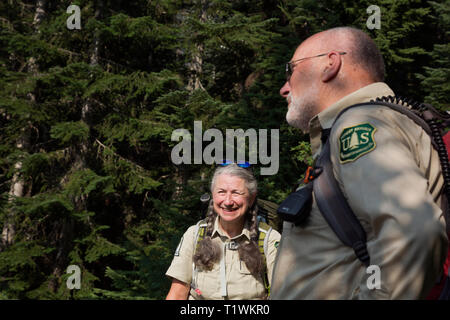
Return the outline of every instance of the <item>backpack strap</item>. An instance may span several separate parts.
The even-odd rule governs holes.
[[[204,220],[199,221],[196,226],[197,229],[196,234],[196,241],[195,252],[198,249],[200,241],[204,240],[206,236],[206,230],[207,226],[206,219],[202,219]]]
[[[347,202],[334,176],[330,155],[330,147],[328,139],[317,161],[315,167],[320,173],[316,179],[312,180],[314,193],[318,207],[324,218],[330,226],[342,243],[353,248],[357,257],[366,267],[370,265],[370,258],[366,244],[366,233]]]
[[[268,236],[272,230],[272,227],[266,223],[262,222],[259,222],[258,227],[259,233],[258,242],[258,246],[261,253],[265,256],[267,252],[268,244]]]
[[[196,225],[196,229],[195,234],[196,234],[195,239],[195,248],[194,255],[197,250],[199,246],[199,242],[204,239],[205,239],[206,235],[206,230],[207,226],[206,219],[204,219],[199,221]],[[198,271],[196,267],[194,262],[192,262],[192,270],[191,287],[195,289],[197,289],[197,273]]]
[[[258,227],[259,232],[258,239],[258,247],[260,252],[263,256],[264,268],[264,272],[263,279],[265,288],[268,295],[269,297],[270,295],[270,284],[268,280],[267,260],[266,259],[268,251],[268,245],[269,235],[272,230],[271,226],[263,222],[259,222]]]

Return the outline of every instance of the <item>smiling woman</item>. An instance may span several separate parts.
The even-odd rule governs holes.
[[[172,278],[172,286],[166,299],[263,299],[267,297],[267,291],[270,281],[280,234],[263,223],[259,223],[257,218],[258,208],[256,204],[257,182],[250,169],[245,169],[233,163],[219,168],[214,173],[211,184],[212,199],[210,202],[206,219],[189,228],[184,235],[176,251],[175,256],[166,275]]]
[[[250,173],[246,180],[241,178],[237,175],[232,175],[237,173],[241,175],[246,172],[241,169],[237,169],[233,166],[232,166],[217,170],[213,179],[211,188],[213,196],[213,202],[214,210],[220,217],[219,227],[230,237],[232,237],[240,233],[243,227],[245,220],[245,213],[252,207],[256,197],[256,182]],[[247,187],[251,184],[252,188]]]
[[[218,243],[212,251],[207,249],[212,245],[211,240],[211,236],[214,230],[213,224],[217,219],[217,226],[227,237],[231,239],[241,234],[244,228],[244,225],[247,221],[249,232],[249,241],[243,244],[238,247],[239,257],[246,265],[250,272],[257,274],[262,272],[263,263],[261,255],[258,249],[258,234],[257,213],[258,209],[255,202],[257,191],[257,182],[250,170],[241,168],[235,164],[230,164],[215,171],[211,184],[212,200],[213,210],[208,210],[207,219],[207,223],[206,238],[199,243],[198,249],[194,257],[194,261],[197,266],[209,268],[211,264],[216,263],[219,257],[217,256]]]

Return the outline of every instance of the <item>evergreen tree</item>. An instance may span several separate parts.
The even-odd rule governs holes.
[[[444,111],[450,111],[450,27],[450,1],[447,0],[442,3],[430,2],[432,4],[434,11],[433,13],[437,20],[438,30],[438,41],[433,46],[433,50],[429,53],[432,58],[433,64],[424,67],[425,74],[418,74],[418,78],[422,80],[421,83],[426,92],[425,102],[429,103],[438,108]]]
[[[217,128],[225,135],[225,129],[280,129],[280,167],[277,175],[263,176],[255,165],[259,186],[259,197],[279,203],[291,190],[311,161],[308,137],[285,123],[286,104],[278,93],[285,80],[284,67],[298,44],[313,33],[333,27],[347,25],[361,28],[374,37],[386,58],[387,82],[399,93],[448,109],[448,1],[441,3],[407,0],[398,1],[384,0],[377,4],[381,9],[381,30],[368,30],[366,26],[368,1],[299,0],[265,1],[174,0],[152,1],[100,1],[84,0],[74,1],[12,0],[0,2],[0,208],[0,224],[3,232],[0,247],[0,299],[84,299],[162,299],[168,291],[170,281],[164,277],[179,239],[188,226],[203,218],[204,211],[198,197],[208,191],[213,165],[173,164],[170,153],[177,142],[171,140],[174,129],[183,128],[193,132],[194,121],[201,121],[203,129]],[[69,290],[66,285],[68,265],[79,265],[82,273],[81,290]],[[69,5],[80,7],[81,29],[68,29]]]

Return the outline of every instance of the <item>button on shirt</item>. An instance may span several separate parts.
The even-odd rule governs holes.
[[[285,222],[274,272],[271,299],[416,299],[425,297],[439,276],[446,253],[447,241],[444,216],[441,209],[443,182],[438,155],[432,146],[428,134],[406,116],[387,107],[369,105],[351,109],[342,115],[333,126],[330,136],[331,158],[335,177],[351,208],[367,233],[367,248],[371,258],[371,264],[379,267],[379,289],[369,285],[371,274],[356,257],[354,251],[341,242],[324,219],[314,199],[309,222],[303,226],[296,226]],[[358,90],[340,100],[314,117],[310,123],[310,134],[313,156],[317,157],[321,150],[321,131],[331,127],[337,115],[350,105],[369,101],[378,97],[395,94],[385,83],[374,83]],[[339,147],[344,134],[349,133],[347,143],[351,144],[351,131],[358,127],[365,128],[372,134],[373,142],[372,147],[354,156],[350,152],[346,154]]]
[[[192,283],[192,287],[190,291],[189,299],[260,299],[265,297],[265,289],[262,275],[256,278],[250,273],[244,262],[240,260],[236,246],[250,240],[250,232],[247,224],[245,225],[241,234],[230,239],[220,230],[218,223],[218,218],[216,218],[213,231],[211,238],[213,242],[219,244],[224,258],[223,261],[216,263],[211,271],[207,271],[193,268],[193,256],[197,242],[197,235],[198,225],[190,226],[183,236],[175,253],[174,257],[166,275],[188,284]],[[266,236],[268,239],[266,257],[266,261],[269,281],[271,279],[273,267],[277,249],[277,245],[281,236],[277,231],[272,229]],[[201,292],[201,296],[198,295],[198,290]],[[196,293],[194,289],[198,289]]]

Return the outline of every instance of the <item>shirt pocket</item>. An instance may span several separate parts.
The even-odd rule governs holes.
[[[251,275],[251,273],[247,267],[244,261],[240,260],[239,261],[239,273],[243,274],[244,275]]]
[[[233,276],[233,280],[230,286],[234,294],[229,298],[234,299],[259,299],[263,297],[265,293],[265,289],[261,279],[259,279],[260,277],[255,278],[249,270],[244,261],[239,260],[239,266],[238,275]]]
[[[220,299],[220,272],[219,265],[220,264],[216,263],[212,270],[208,271],[199,269],[197,273],[196,286],[201,291],[203,298],[208,299]]]

